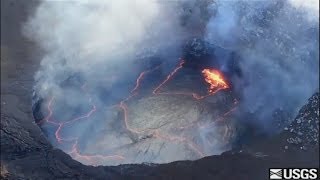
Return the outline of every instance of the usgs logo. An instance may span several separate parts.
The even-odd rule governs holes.
[[[316,168],[270,168],[269,171],[271,180],[276,179],[284,180],[287,179],[300,179],[304,180],[307,179],[309,180],[318,179],[318,169]]]

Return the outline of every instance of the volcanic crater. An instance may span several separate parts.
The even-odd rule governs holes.
[[[161,69],[161,64],[141,72],[132,87],[128,89],[127,95],[114,102],[104,102],[92,95],[97,91],[90,89],[90,83],[82,82],[77,78],[69,78],[67,84],[73,89],[78,89],[76,97],[83,97],[74,102],[65,96],[41,98],[35,93],[33,111],[36,122],[42,129],[53,144],[84,164],[91,165],[112,165],[136,163],[165,163],[180,160],[193,160],[212,155],[219,154],[231,148],[236,136],[236,124],[231,115],[236,110],[238,101],[231,89],[231,85],[219,70],[209,66],[203,69],[188,65],[190,61],[180,60],[170,73],[164,74]],[[63,90],[68,92],[68,87]]]

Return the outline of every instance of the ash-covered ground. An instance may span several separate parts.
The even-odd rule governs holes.
[[[34,121],[32,105],[32,96],[34,84],[33,74],[39,69],[39,61],[43,56],[38,46],[28,40],[22,35],[21,30],[28,18],[34,11],[38,4],[37,2],[29,3],[19,0],[13,1],[3,0],[1,4],[1,129],[1,179],[8,179],[171,179],[265,179],[269,177],[268,168],[273,167],[319,167],[319,158],[318,154],[319,148],[318,138],[319,128],[319,94],[313,92],[305,98],[301,96],[297,113],[290,114],[297,117],[289,118],[290,124],[283,123],[283,118],[288,116],[275,113],[271,116],[276,116],[277,121],[271,123],[272,127],[281,132],[267,136],[263,133],[265,129],[261,128],[261,121],[257,124],[251,122],[257,117],[255,113],[249,112],[246,116],[247,129],[239,129],[240,132],[244,131],[241,139],[236,141],[237,146],[219,156],[211,156],[192,161],[182,161],[160,164],[124,165],[109,167],[98,167],[86,166],[74,160],[69,155],[54,147],[56,147]],[[187,106],[194,106],[201,109],[201,113],[207,113],[206,109],[216,102],[214,96],[207,103],[190,100],[188,96],[184,98],[158,95],[142,97],[128,103],[128,108],[134,102],[133,108],[146,109],[145,104],[152,103],[154,99],[160,98],[174,105],[161,107],[165,109],[172,108],[179,105],[179,101],[188,102]],[[266,86],[264,91],[259,91],[260,96],[255,94],[255,98],[277,97]],[[307,89],[309,83],[317,82],[307,78],[306,74],[301,78],[308,82],[301,86],[301,81],[294,81],[295,86]],[[190,15],[183,17],[190,20],[197,11],[197,7],[189,11]],[[123,121],[123,113],[120,108],[118,113],[114,114],[115,118]],[[178,62],[174,62],[163,74],[164,77],[173,69]],[[129,139],[149,139],[153,137],[147,136],[133,136]],[[172,90],[177,87],[175,81],[174,86],[169,85],[162,90]],[[203,18],[197,26],[201,27],[208,18]],[[293,38],[284,36],[279,43],[290,42],[283,40]],[[277,86],[281,92],[285,92],[286,86]],[[200,3],[199,10],[204,8],[207,3]],[[195,24],[186,21],[184,25],[191,26]],[[317,35],[312,27],[307,31]],[[295,94],[290,91],[290,96],[284,96],[284,100]],[[131,114],[132,118],[141,118],[137,115]],[[270,34],[263,34],[270,38],[275,38]],[[293,67],[288,67],[287,72],[296,72],[289,69]],[[191,63],[191,67],[197,69],[196,65]],[[297,49],[290,49],[291,52],[297,52]],[[267,54],[278,55],[273,53],[269,50]],[[309,59],[307,53],[302,57]],[[309,52],[302,48],[300,52]],[[271,15],[267,13],[267,17],[272,19]],[[178,111],[176,115],[185,113]],[[260,31],[255,36],[261,36]],[[230,81],[228,73],[224,72]],[[262,104],[256,104],[260,109]],[[290,101],[286,103],[292,103],[297,101]],[[248,73],[242,69],[242,73]],[[267,105],[272,107],[273,103]],[[259,24],[263,26],[269,24]],[[263,68],[258,70],[262,72]]]

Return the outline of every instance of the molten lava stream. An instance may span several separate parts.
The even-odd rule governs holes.
[[[75,141],[76,142],[72,145],[72,149],[69,154],[76,158],[81,159],[85,159],[91,163],[94,164],[90,161],[94,161],[91,159],[110,159],[110,158],[119,160],[123,160],[124,158],[123,156],[119,155],[110,155],[106,156],[102,155],[82,155],[77,148],[78,138],[78,137],[67,138],[63,138],[60,133],[60,132],[65,125],[71,125],[76,122],[82,119],[89,119],[91,115],[95,112],[96,112],[96,107],[93,103],[91,97],[89,97],[89,103],[91,104],[92,108],[89,112],[83,115],[74,118],[68,121],[62,122],[57,122],[53,120],[52,119],[53,111],[52,109],[54,97],[51,97],[48,103],[47,108],[48,114],[44,119],[39,122],[40,125],[44,122],[58,126],[54,134],[56,139],[59,144],[61,144],[65,142],[71,142]],[[86,84],[85,84],[80,88],[87,93],[86,88],[85,90]]]
[[[205,81],[210,85],[209,92],[212,92],[218,87],[222,88],[220,89],[225,89],[229,88],[229,86],[224,79],[222,75],[219,71],[212,69],[204,69],[202,72],[205,78]]]
[[[200,149],[197,145],[190,140],[184,137],[182,137],[171,135],[165,135],[161,133],[157,130],[155,130],[153,136],[157,138],[162,139],[173,142],[181,142],[186,144],[197,154],[201,157],[204,157],[205,155]]]
[[[152,69],[141,72],[137,79],[136,78],[136,83],[135,87],[131,90],[131,94],[125,99],[121,101],[120,102],[118,105],[119,108],[122,109],[124,118],[125,127],[129,132],[137,134],[140,134],[149,130],[139,130],[133,129],[129,127],[128,118],[128,108],[126,104],[125,103],[138,94],[138,90],[141,85],[141,82],[145,75],[158,69],[159,67],[160,69],[160,65]]]
[[[153,94],[161,94],[157,92],[160,88],[172,78],[172,76],[174,76],[178,71],[179,70],[183,67],[183,64],[186,63],[182,60],[179,65],[179,66],[174,69],[166,78],[165,80],[154,89]]]
[[[47,105],[47,107],[48,115],[37,123],[37,124],[41,126],[44,122],[45,122],[53,124],[58,125],[58,123],[56,123],[53,121],[51,121],[51,118],[53,114],[52,108],[51,107],[53,103],[54,99],[54,97],[52,96],[49,101]]]
[[[138,77],[136,81],[136,85],[135,86],[131,92],[132,94],[128,97],[119,103],[119,108],[123,109],[125,128],[130,132],[136,134],[140,134],[147,131],[151,131],[154,136],[153,137],[166,140],[166,141],[181,142],[186,144],[202,158],[205,154],[201,152],[200,148],[191,141],[186,138],[170,135],[164,135],[157,130],[149,130],[151,129],[143,130],[145,129],[139,130],[131,128],[130,127],[128,121],[128,108],[125,102],[129,101],[131,98],[138,94],[137,90],[139,89],[142,80],[146,74],[153,71],[159,67],[146,71],[142,72]],[[174,71],[169,75],[167,80],[169,80],[171,76],[175,74],[182,67],[183,61],[178,68],[174,69]],[[162,82],[160,86],[165,84],[166,82],[167,81],[163,82]],[[156,90],[152,91],[155,92]]]
[[[93,103],[92,105],[92,109],[87,113],[81,116],[77,117],[74,118],[68,121],[62,122],[56,122],[51,120],[53,112],[52,107],[54,97],[52,97],[49,102],[47,107],[49,114],[45,119],[44,117],[45,122],[58,126],[58,127],[54,134],[55,134],[55,137],[58,143],[61,143],[61,141],[65,140],[69,141],[68,140],[61,137],[60,132],[65,125],[67,124],[71,124],[82,119],[86,119],[90,118],[90,116],[96,111],[96,107]],[[92,99],[89,99],[90,103],[91,102],[90,100]],[[77,139],[75,138],[70,138],[73,139]]]
[[[72,148],[71,152],[67,153],[69,154],[75,159],[77,159],[79,161],[83,160],[89,162],[88,164],[95,165],[99,165],[98,162],[99,161],[112,159],[119,160],[125,160],[125,157],[124,157],[120,155],[99,155],[101,154],[93,155],[85,155],[80,153],[77,147],[78,143],[77,139],[73,145],[72,144]]]
[[[224,89],[228,89],[229,87],[224,79],[222,75],[219,71],[212,69],[204,69],[202,72],[206,82],[210,85],[209,92],[207,95],[199,95],[196,93],[176,92],[158,92],[162,86],[163,86],[170,80],[171,80],[174,75],[183,67],[184,61],[182,60],[176,68],[166,77],[162,83],[161,83],[154,89],[153,94],[158,95],[160,94],[165,95],[183,95],[192,96],[195,100],[200,100],[207,97],[212,95],[219,91]]]
[[[124,157],[120,155],[85,155],[80,153],[77,147],[78,143],[78,137],[74,137],[67,139],[62,137],[60,133],[62,129],[66,125],[71,125],[76,122],[82,119],[89,119],[96,110],[96,106],[92,102],[91,96],[89,97],[89,101],[92,107],[90,111],[83,115],[64,122],[57,122],[52,119],[53,112],[52,108],[54,97],[51,97],[49,101],[47,106],[48,114],[45,118],[38,123],[40,125],[44,122],[58,126],[54,134],[56,139],[58,143],[69,142],[74,142],[70,151],[69,154],[76,159],[81,160],[87,161],[91,164],[97,164],[99,160],[115,159],[116,160],[124,160]],[[195,143],[191,140],[185,137],[166,134],[166,135],[162,133],[157,130],[142,130],[130,128],[128,121],[128,108],[126,102],[138,94],[138,90],[145,75],[155,70],[161,66],[157,66],[157,67],[150,70],[145,71],[140,74],[136,80],[136,84],[132,90],[129,96],[123,100],[119,102],[118,106],[123,112],[123,118],[125,127],[129,132],[133,133],[138,134],[142,133],[146,131],[151,131],[154,138],[158,138],[167,141],[184,143],[197,154],[201,157],[206,156]],[[172,92],[158,92],[160,88],[166,84],[182,67],[185,61],[181,61],[178,67],[177,67],[167,76],[165,80],[158,85],[153,91],[153,94],[158,95],[158,94],[177,95],[190,95],[197,100],[199,100],[211,95],[212,95],[220,90],[229,88],[229,87],[223,78],[221,73],[217,70],[205,69],[202,72],[204,76],[206,82],[210,84],[209,92],[207,95],[201,96],[195,93]],[[87,95],[86,87],[86,83],[81,88]],[[231,112],[226,112],[224,116],[228,115]]]
[[[229,88],[221,73],[219,71],[211,69],[204,69],[202,72],[206,82],[210,85],[208,94],[202,96],[195,93],[173,92],[158,92],[161,87],[165,85],[169,81],[170,81],[175,74],[183,67],[184,61],[182,60],[176,68],[153,90],[153,94],[158,95],[158,94],[167,95],[190,95],[197,100],[199,100],[214,94],[220,90]],[[139,130],[130,128],[128,121],[128,108],[125,102],[129,100],[134,96],[137,95],[137,91],[140,86],[142,78],[143,79],[147,72],[151,72],[153,70],[148,70],[150,71],[145,71],[141,73],[138,77],[136,81],[136,85],[131,92],[132,94],[127,98],[119,103],[119,107],[123,110],[125,126],[127,130],[133,133],[139,134],[147,130]],[[204,154],[197,145],[190,140],[186,138],[172,135],[165,135],[159,132],[159,130],[153,130],[153,137],[163,139],[167,141],[180,142],[187,144],[189,147],[201,157],[203,158]]]
[[[181,126],[176,129],[180,130],[183,129],[187,129],[191,128],[195,126],[198,126],[200,128],[204,128],[217,122],[221,122],[229,115],[237,109],[236,103],[234,103],[234,106],[226,112],[221,115],[219,115],[217,119],[216,119],[212,122],[208,124],[204,125],[200,125],[198,121],[197,122],[193,122],[185,126]]]

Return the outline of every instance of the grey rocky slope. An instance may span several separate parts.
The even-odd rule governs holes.
[[[289,128],[279,135],[254,146],[250,146],[247,151],[225,153],[220,156],[213,156],[194,161],[183,161],[157,165],[125,165],[110,167],[95,167],[82,165],[61,151],[52,147],[43,135],[37,125],[33,123],[31,108],[31,100],[33,80],[33,75],[38,65],[34,52],[36,47],[22,37],[19,30],[21,22],[25,20],[32,1],[23,4],[21,0],[1,0],[1,24],[6,24],[1,26],[1,179],[236,179],[268,179],[268,167],[312,167],[319,166],[318,145],[315,141],[319,132],[319,111],[315,111],[319,108],[319,93],[315,94],[302,109],[297,118]],[[297,144],[289,139],[298,137],[302,140]]]

